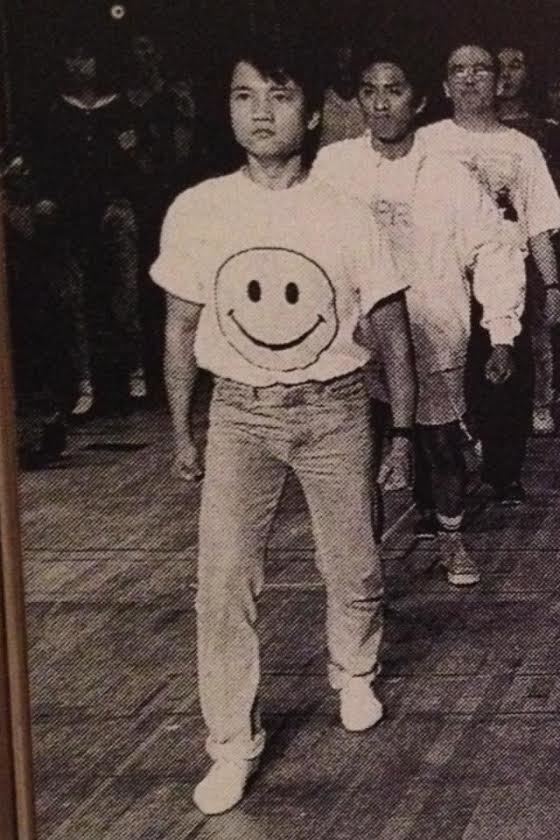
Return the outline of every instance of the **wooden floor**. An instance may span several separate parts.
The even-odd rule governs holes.
[[[533,441],[526,476],[529,502],[516,512],[497,509],[481,488],[470,499],[468,542],[483,568],[483,583],[472,591],[454,591],[444,581],[429,544],[419,547],[410,536],[409,496],[395,493],[389,501],[389,532],[384,549],[389,601],[379,692],[388,708],[385,722],[363,735],[345,733],[338,724],[336,699],[326,685],[323,625],[323,594],[312,561],[312,546],[304,504],[296,486],[289,486],[280,511],[268,560],[267,583],[261,607],[263,650],[263,699],[270,738],[262,769],[243,804],[228,815],[206,820],[191,804],[190,792],[207,765],[195,683],[193,591],[198,491],[168,478],[171,453],[168,420],[163,412],[145,412],[123,420],[97,421],[74,431],[68,457],[56,468],[21,476],[40,840],[355,840],[557,840],[560,835],[560,448],[556,439]]]

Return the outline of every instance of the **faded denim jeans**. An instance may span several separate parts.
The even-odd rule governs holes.
[[[197,609],[199,686],[203,715],[209,731],[207,749],[211,757],[254,758],[262,751],[265,741],[258,708],[260,669],[257,623],[257,600],[263,588],[265,547],[288,470],[292,468],[301,484],[311,516],[318,567],[327,589],[327,636],[330,686],[339,690],[352,675],[371,681],[375,673],[382,630],[382,576],[378,549],[374,542],[372,516],[372,455],[368,399],[361,372],[323,383],[255,388],[221,379],[217,382],[211,407],[200,521]],[[279,625],[278,633],[289,630]]]

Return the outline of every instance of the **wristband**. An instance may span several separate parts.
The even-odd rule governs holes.
[[[391,440],[398,438],[404,438],[412,442],[414,437],[414,433],[413,428],[409,427],[402,427],[394,426],[390,433]]]
[[[560,291],[560,284],[556,283],[553,283],[549,284],[545,284],[544,288],[546,289],[544,290],[555,289]]]

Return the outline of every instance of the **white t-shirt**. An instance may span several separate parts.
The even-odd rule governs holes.
[[[212,179],[182,193],[171,205],[164,222],[159,256],[151,270],[154,281],[175,296],[203,306],[194,347],[198,364],[219,376],[255,386],[329,380],[365,366],[371,354],[354,339],[358,321],[381,300],[405,288],[399,279],[392,259],[369,212],[359,202],[339,195],[327,185],[309,179],[282,191],[263,188],[241,171],[231,175]]]
[[[322,178],[336,189],[359,199],[367,204],[380,228],[388,240],[400,274],[413,282],[414,271],[411,262],[413,249],[413,222],[412,205],[420,162],[423,156],[416,143],[406,156],[395,161],[389,160],[374,151],[371,145],[371,136],[369,131],[359,138],[335,144],[319,152],[314,164],[313,175]]]
[[[465,362],[470,329],[471,289],[483,306],[483,325],[489,330],[493,343],[511,343],[520,330],[520,316],[523,308],[525,277],[522,256],[518,245],[503,235],[501,219],[492,202],[460,164],[431,154],[418,134],[409,153],[400,159],[389,160],[373,149],[369,133],[363,137],[334,144],[319,151],[312,175],[363,201],[370,209],[389,241],[399,272],[409,287],[407,296],[419,374],[462,366]],[[473,269],[472,288],[466,269]]]
[[[418,133],[423,139],[431,153],[443,155],[461,163],[466,167],[495,202],[505,221],[518,222],[522,248],[526,248],[528,239],[542,233],[560,228],[560,200],[543,155],[536,142],[531,138],[515,129],[503,126],[491,132],[475,132],[457,125],[451,118],[421,128]]]

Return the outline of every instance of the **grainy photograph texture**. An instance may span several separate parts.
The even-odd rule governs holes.
[[[126,0],[122,3],[12,0],[1,11],[3,55],[1,173],[25,613],[37,840],[556,840],[560,835],[560,452],[558,444],[560,381],[560,5],[552,0],[304,0]]]

